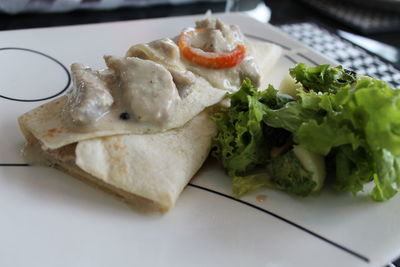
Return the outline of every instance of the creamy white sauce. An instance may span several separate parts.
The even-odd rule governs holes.
[[[192,47],[198,48],[204,51],[209,52],[222,53],[232,51],[240,44],[246,46],[247,50],[246,55],[242,62],[237,67],[222,69],[211,69],[199,66],[183,58],[182,61],[185,64],[186,68],[196,74],[205,78],[215,87],[232,92],[238,91],[244,78],[250,78],[254,86],[256,87],[260,86],[261,77],[259,68],[255,62],[250,46],[246,44],[246,41],[239,28],[235,25],[224,25],[220,19],[205,18],[196,22],[196,29],[202,29],[207,28],[207,30],[194,34],[192,41]]]
[[[206,18],[196,22],[196,29],[202,29],[207,28],[207,30],[196,34],[192,41],[192,46],[203,50],[207,52],[216,52],[218,53],[231,51],[235,49],[238,44],[244,44],[244,38],[240,30],[237,26],[233,25],[226,25],[219,19]]]
[[[146,59],[161,63],[169,69],[179,69],[184,70],[185,68],[181,61],[180,50],[176,43],[171,39],[167,38],[163,38],[146,44],[138,44],[131,47],[126,54],[126,57],[137,57],[142,59]]]
[[[176,103],[180,100],[177,89],[173,81],[171,73],[164,66],[149,60],[145,60],[133,57],[125,58],[119,58],[112,56],[106,56],[105,60],[108,67],[113,70],[119,82],[118,85],[123,99],[123,103],[129,113],[139,122],[163,123],[173,116],[176,108]]]
[[[98,72],[94,71],[88,67],[78,63],[74,63],[71,67],[72,76],[74,85],[72,90],[67,94],[68,98],[67,104],[69,113],[73,121],[77,123],[86,124],[91,123],[102,117],[105,114],[109,112],[114,101],[112,96],[107,87],[106,82],[102,80],[101,76]]]
[[[74,63],[71,68],[75,87],[68,94],[68,100],[65,109],[65,118],[67,127],[73,127],[80,131],[90,131],[101,125],[101,129],[106,125],[121,124],[121,118],[125,124],[144,124],[141,126],[152,128],[157,125],[162,128],[165,123],[172,120],[180,102],[193,92],[193,84],[201,77],[208,81],[213,87],[226,91],[234,92],[239,89],[243,79],[247,77],[251,79],[255,87],[260,85],[260,72],[251,53],[250,47],[246,45],[248,49],[244,59],[237,67],[222,69],[209,69],[190,62],[181,55],[176,39],[163,38],[147,44],[138,44],[129,49],[124,59],[112,56],[104,56],[108,69],[104,71],[95,71],[81,64]],[[245,39],[237,26],[224,24],[218,19],[207,18],[196,22],[196,28],[208,28],[193,35],[192,46],[207,52],[214,52],[218,53],[232,51],[239,44],[246,44]]]

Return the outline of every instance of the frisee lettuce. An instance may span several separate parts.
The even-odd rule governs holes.
[[[395,90],[386,83],[369,77],[362,77],[347,73],[341,66],[334,68],[325,65],[309,68],[302,63],[289,70],[290,74],[303,86],[298,89],[298,100],[279,93],[270,85],[265,91],[259,91],[252,87],[250,80],[246,79],[238,92],[230,95],[231,107],[222,110],[213,118],[219,129],[219,133],[214,140],[214,155],[220,160],[234,181],[234,192],[241,195],[266,186],[279,188],[303,196],[309,195],[312,191],[311,175],[298,166],[295,159],[287,160],[288,153],[271,159],[270,150],[272,137],[265,135],[265,127],[282,129],[291,133],[295,144],[309,151],[325,156],[335,175],[333,187],[342,191],[351,191],[354,195],[363,190],[366,183],[373,181],[375,185],[370,196],[377,201],[388,200],[398,192],[400,187],[400,90]],[[290,171],[296,165],[297,173],[280,175],[277,170]],[[262,173],[257,175],[251,174],[254,172]],[[293,180],[291,177],[300,177]]]
[[[272,187],[292,192],[303,196],[309,194],[317,183],[312,182],[312,174],[304,169],[300,163],[296,165],[289,165],[288,162],[293,162],[293,153],[289,153],[283,158],[271,158],[270,151],[274,146],[274,143],[282,143],[281,137],[287,137],[286,133],[279,129],[272,128],[263,123],[263,119],[267,109],[280,109],[289,103],[295,101],[292,97],[280,94],[271,86],[263,91],[259,91],[251,85],[250,79],[245,79],[239,91],[229,96],[231,100],[231,107],[223,109],[216,113],[213,119],[217,124],[219,131],[218,135],[214,138],[213,145],[214,148],[212,153],[222,164],[226,169],[233,182],[233,192],[236,197],[240,197],[243,195],[263,187]],[[307,189],[298,187],[308,179]],[[286,172],[279,171],[275,166],[282,166],[286,168]],[[274,176],[270,176],[271,172]]]
[[[277,188],[301,196],[306,196],[310,195],[313,191],[317,184],[313,179],[312,175],[309,171],[305,170],[293,151],[292,150],[278,157],[273,158],[267,167],[270,169],[271,181],[275,184]]]
[[[308,90],[312,90],[320,92],[324,92],[335,93],[338,89],[355,81],[355,73],[350,72],[345,70],[342,66],[339,66],[332,68],[328,65],[321,65],[313,67],[308,67],[303,63],[299,63],[293,68],[289,70],[290,75],[295,78],[297,82],[301,83],[304,88]]]
[[[234,94],[230,95],[231,101],[231,107],[223,109],[219,112],[215,114],[214,120],[218,126],[219,132],[214,141],[214,148],[213,155],[217,157],[228,171],[228,173],[231,177],[235,177],[238,173],[242,173],[251,170],[257,165],[265,163],[267,159],[267,151],[260,149],[264,142],[262,133],[263,105],[259,100],[262,94],[253,88],[249,79],[245,79],[239,91]]]

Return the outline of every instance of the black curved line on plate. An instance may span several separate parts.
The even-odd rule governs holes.
[[[327,243],[337,248],[342,250],[355,257],[365,262],[370,262],[370,259],[358,253],[339,244],[320,235],[302,226],[283,217],[279,215],[252,204],[233,197],[211,189],[190,183],[188,185],[193,187],[199,189],[227,198],[245,205],[253,208],[270,215],[301,230]]]
[[[291,57],[287,55],[284,55],[284,57],[288,59],[293,63],[295,64],[298,63],[296,60]]]
[[[0,163],[0,167],[16,167],[14,166],[18,167],[23,166],[23,167],[30,166],[29,164],[23,163]]]
[[[291,50],[291,48],[287,46],[272,40],[266,38],[253,35],[245,33],[244,35],[251,38],[263,41],[269,42],[277,45],[282,47],[283,48],[287,50]]]
[[[13,98],[1,95],[0,96],[2,98],[9,100],[21,102],[34,102],[48,100],[57,96],[58,96],[63,93],[67,90],[71,83],[71,76],[68,70],[61,62],[54,58],[48,55],[38,51],[30,49],[25,48],[13,47],[6,47],[4,48],[0,48],[0,52],[2,50],[19,50],[26,51],[38,54],[43,56],[55,62],[60,66],[62,67],[65,72],[66,72],[68,81],[67,82],[66,86],[59,92],[51,96],[39,99],[31,99],[25,100],[27,99],[21,99]]]
[[[301,53],[298,53],[296,54],[304,58],[310,62],[315,65],[320,65],[315,61],[310,58],[311,57],[305,56],[305,55]]]
[[[283,217],[279,215],[252,204],[233,197],[211,189],[190,183],[187,185],[201,190],[202,190],[224,197],[240,203],[258,210],[289,224],[329,244],[348,253],[353,256],[368,263],[370,262],[370,259],[356,252],[341,245],[322,236],[302,226]],[[31,165],[24,163],[0,163],[0,167],[8,167],[12,166],[23,167],[28,167]]]

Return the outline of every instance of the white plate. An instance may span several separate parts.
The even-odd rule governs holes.
[[[0,32],[0,130],[0,266],[382,266],[400,254],[400,233],[397,229],[400,224],[400,200],[398,196],[385,203],[375,203],[365,196],[353,197],[349,194],[338,194],[326,188],[319,197],[299,198],[278,191],[266,190],[237,200],[230,197],[230,180],[214,160],[209,160],[180,197],[175,208],[165,215],[143,215],[136,213],[121,202],[52,168],[24,166],[19,151],[24,141],[16,121],[19,115],[46,101],[42,100],[60,93],[69,85],[69,75],[64,68],[74,62],[82,62],[96,68],[104,67],[102,56],[106,54],[123,55],[132,44],[175,35],[184,27],[192,25],[198,17],[185,17],[134,21],[52,28]],[[225,22],[237,24],[251,38],[270,40],[285,47],[288,55],[281,58],[279,66],[271,74],[271,82],[277,86],[279,81],[296,60],[311,64],[332,62],[322,56],[310,50],[270,25],[265,25],[240,14],[219,15]],[[256,195],[268,196],[264,202],[257,201]],[[20,48],[32,50],[8,49],[3,48]]]

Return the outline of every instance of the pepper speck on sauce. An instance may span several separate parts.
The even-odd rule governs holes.
[[[129,120],[130,118],[130,114],[126,112],[122,112],[124,113],[121,113],[119,117],[120,117],[121,120]]]

